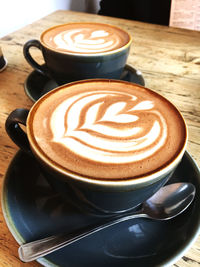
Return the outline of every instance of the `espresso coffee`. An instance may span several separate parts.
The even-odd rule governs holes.
[[[123,47],[130,42],[130,37],[128,33],[117,27],[108,24],[94,23],[83,23],[73,23],[61,25],[56,26],[49,29],[42,34],[41,39],[44,45],[45,45],[51,49],[64,53],[81,54],[93,54],[104,53],[117,50]]]
[[[121,81],[98,79],[100,80],[93,80],[81,81],[65,85],[56,89],[40,99],[33,107],[29,121],[28,133],[34,147],[34,150],[38,150],[42,158],[45,158],[58,168],[78,175],[95,179],[117,180],[128,179],[133,179],[146,176],[164,168],[174,160],[181,152],[185,146],[187,135],[185,122],[179,112],[170,102],[160,95],[148,89],[142,87],[135,84]]]

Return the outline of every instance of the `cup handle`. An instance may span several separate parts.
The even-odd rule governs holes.
[[[24,109],[17,109],[13,111],[12,111],[8,117],[5,124],[6,131],[8,135],[15,144],[25,152],[30,153],[31,153],[31,151],[27,135],[24,130],[20,127],[20,123],[21,124],[26,126],[26,122],[29,111],[30,110]]]
[[[43,66],[37,63],[33,58],[30,53],[30,49],[31,47],[35,47],[42,51],[42,46],[40,42],[41,41],[39,41],[35,39],[31,40],[28,40],[30,41],[26,42],[23,48],[23,53],[25,58],[30,65],[38,72],[46,76],[49,76],[47,69]]]

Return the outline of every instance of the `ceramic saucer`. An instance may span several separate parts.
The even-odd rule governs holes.
[[[139,266],[170,266],[183,256],[196,239],[200,231],[200,215],[199,211],[200,201],[200,171],[191,156],[186,152],[181,162],[170,181],[170,183],[177,182],[192,182],[196,187],[196,194],[195,199],[191,205],[184,213],[169,221],[155,221],[143,218],[131,220],[101,231],[55,252],[45,257],[38,259],[38,262],[45,266],[52,267],[58,266],[67,267],[75,267],[79,266],[84,267],[100,267],[124,266],[128,267]],[[90,223],[93,223],[100,218],[82,213],[74,207],[69,201],[64,202],[58,194],[54,192],[40,172],[35,161],[20,150],[13,159],[4,178],[2,197],[2,206],[5,219],[9,229],[16,240],[20,244],[64,231],[70,232]]]
[[[24,87],[26,95],[33,101],[37,101],[42,95],[55,88],[59,86],[58,85],[54,80],[52,80],[46,76],[43,75],[36,71],[34,71],[30,73],[25,82]],[[145,84],[144,79],[141,72],[135,69],[129,65],[126,65],[120,79],[123,80],[131,82],[144,86]]]

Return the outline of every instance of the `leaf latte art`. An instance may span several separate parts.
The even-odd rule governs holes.
[[[111,40],[111,38],[110,33],[103,30],[91,30],[86,28],[85,30],[84,28],[79,30],[71,30],[60,33],[54,37],[54,41],[57,46],[57,48],[65,49],[72,52],[89,53],[101,52],[108,51],[114,49],[118,47],[119,41],[118,36],[114,35],[113,35]]]
[[[163,168],[173,161],[184,147],[186,138],[186,129],[184,121],[177,109],[167,100],[153,91],[135,84],[121,81],[98,79],[93,79],[66,84],[50,92],[39,100],[34,106],[29,120],[33,122],[28,132],[33,136],[33,144],[39,152],[47,161],[65,171],[87,178],[101,180],[121,180],[137,178],[153,173]]]
[[[110,163],[126,163],[140,160],[151,156],[165,144],[167,133],[167,126],[163,117],[157,110],[154,110],[154,105],[152,101],[141,101],[136,97],[128,94],[105,90],[106,91],[80,93],[75,95],[64,101],[56,108],[51,117],[51,128],[53,135],[53,141],[61,144],[75,153],[81,156],[97,162]],[[150,125],[148,121],[151,121]]]

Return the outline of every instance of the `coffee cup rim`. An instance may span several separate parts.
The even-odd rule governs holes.
[[[96,185],[99,187],[105,187],[114,189],[114,188],[118,189],[127,187],[128,188],[134,187],[135,189],[140,187],[145,184],[145,185],[152,184],[160,180],[172,172],[180,162],[186,150],[187,139],[186,141],[185,139],[185,143],[182,149],[179,153],[176,158],[175,158],[166,166],[159,170],[154,173],[145,175],[141,177],[136,177],[132,178],[130,177],[123,179],[115,180],[97,179],[99,178],[85,177],[80,175],[72,172],[70,170],[66,170],[63,168],[55,166],[50,159],[48,159],[41,153],[37,150],[38,151],[33,153],[49,167],[56,171],[60,174],[66,176],[66,181],[73,179],[75,179],[77,182],[86,183],[89,185]]]
[[[188,139],[188,132],[187,125],[184,118],[180,112],[175,105],[171,103],[168,99],[165,98],[176,110],[179,114],[184,124],[185,132],[185,136],[184,141],[182,147],[168,164],[162,167],[153,173],[147,174],[143,176],[135,177],[133,178],[129,177],[122,179],[102,179],[98,178],[86,177],[83,175],[73,172],[62,167],[57,164],[53,163],[53,161],[46,156],[44,154],[37,145],[33,137],[29,128],[29,122],[31,115],[37,104],[39,102],[48,95],[53,93],[61,89],[66,86],[66,84],[54,89],[43,96],[33,105],[29,113],[27,120],[27,131],[31,148],[36,157],[37,157],[45,164],[64,176],[71,177],[77,181],[100,186],[113,187],[118,188],[126,186],[129,187],[133,186],[136,187],[142,184],[150,184],[155,182],[161,179],[160,177],[164,176],[176,167],[181,160],[186,150]],[[92,82],[100,80],[101,81],[107,81],[122,82],[118,80],[102,79],[90,79],[88,80],[83,80],[69,83],[67,86],[71,86],[69,85],[72,84],[89,81]],[[148,90],[152,91],[157,94],[158,93],[150,89],[143,86],[138,86]],[[122,83],[130,83],[124,81]],[[160,93],[159,95],[164,98]]]
[[[40,37],[40,41],[43,46],[48,49],[56,53],[73,56],[82,57],[95,57],[100,56],[111,55],[117,53],[126,49],[130,46],[133,40],[132,41],[132,37],[129,32],[122,28],[115,25],[112,25],[108,23],[105,23],[88,21],[86,22],[72,22],[61,24],[55,25],[48,28],[41,33]],[[129,40],[126,44],[119,48],[109,51],[98,53],[84,53],[84,54],[72,52],[65,51],[61,51],[54,49],[43,41],[43,37],[45,33],[46,33],[52,29],[60,27],[67,25],[76,24],[81,24],[79,23],[88,24],[96,24],[105,25],[116,28],[123,31],[128,35],[129,39]]]

